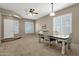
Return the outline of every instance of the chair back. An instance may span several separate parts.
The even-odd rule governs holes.
[[[48,30],[44,31],[43,32],[44,38],[48,38],[49,32]]]
[[[40,38],[43,37],[44,37],[43,32],[44,31],[40,31],[39,30],[38,35]]]
[[[70,42],[72,42],[73,34],[74,33],[70,33],[69,36],[68,42],[72,43]]]

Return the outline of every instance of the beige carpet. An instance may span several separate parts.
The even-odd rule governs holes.
[[[39,43],[38,41],[38,37],[34,35],[26,35],[26,36],[18,40],[8,42],[2,43],[2,45],[0,47],[0,55],[3,56],[61,56],[61,47],[57,45],[53,44],[51,48],[46,44],[48,43]],[[72,50],[69,51],[65,54],[68,55],[79,55],[79,53],[78,52],[74,50],[74,48],[72,48]]]

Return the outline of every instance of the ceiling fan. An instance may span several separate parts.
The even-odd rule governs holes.
[[[30,8],[32,9],[28,9],[30,10],[28,11],[25,10],[26,13],[27,11],[27,15],[32,16],[36,15],[37,13],[38,15],[38,12],[34,12],[37,10]]]

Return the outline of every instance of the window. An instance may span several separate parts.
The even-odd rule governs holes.
[[[19,32],[19,21],[18,20],[8,19],[4,19],[4,38],[13,38],[14,36],[14,34],[18,34]]]
[[[9,19],[4,19],[4,38],[13,38],[14,36],[14,32],[13,29],[14,31],[13,24],[13,20]]]
[[[19,20],[14,20],[14,34],[18,34],[19,32]]]
[[[53,22],[53,34],[54,34],[57,35],[55,34],[60,35],[66,35],[71,33],[72,31],[72,13],[70,13],[68,14],[56,17],[54,17]]]
[[[25,22],[25,33],[34,33],[34,23],[32,22]]]
[[[53,34],[61,34],[61,17],[56,17],[55,19],[54,17],[53,24]]]

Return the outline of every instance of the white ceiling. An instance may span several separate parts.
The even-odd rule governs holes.
[[[51,4],[49,3],[0,3],[0,8],[2,8],[14,11],[21,15],[23,18],[33,19],[37,19],[44,16],[49,14],[51,11]],[[54,3],[53,8],[53,9],[55,12],[67,7],[68,7],[75,4],[76,3]],[[23,10],[28,9],[30,8],[35,8],[37,10],[35,11],[39,13],[40,14],[33,16],[27,16],[25,11]]]

